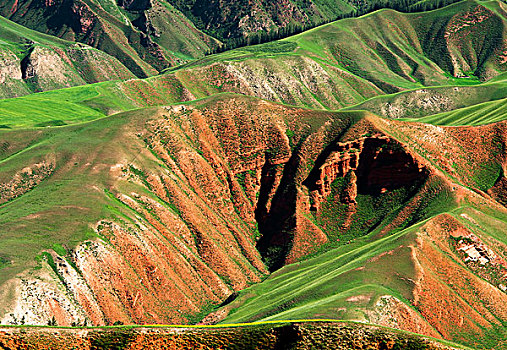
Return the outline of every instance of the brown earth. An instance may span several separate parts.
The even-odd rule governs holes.
[[[53,146],[46,152],[54,157],[55,170],[37,183],[39,165],[2,174],[6,205],[22,200],[24,188],[6,179],[32,173],[37,176],[25,185],[33,197],[44,194],[40,186],[83,173],[87,183],[79,183],[78,194],[85,188],[98,207],[115,207],[114,216],[98,210],[77,194],[65,207],[30,213],[30,217],[54,222],[56,215],[86,217],[97,236],[79,243],[64,257],[49,249],[37,249],[47,251],[37,270],[24,271],[6,282],[1,289],[16,296],[4,309],[2,321],[7,323],[46,324],[54,318],[56,325],[113,324],[194,323],[234,293],[262,280],[271,270],[299,260],[326,246],[333,234],[321,214],[324,208],[345,206],[346,210],[332,220],[343,220],[341,235],[354,228],[362,209],[357,200],[358,195],[377,197],[408,188],[403,208],[393,211],[389,223],[368,218],[361,227],[363,234],[378,227],[378,239],[427,218],[423,210],[443,192],[457,204],[466,203],[489,210],[507,211],[496,199],[501,192],[486,193],[474,179],[483,162],[504,164],[505,123],[476,127],[449,128],[385,120],[364,112],[339,113],[295,108],[237,95],[223,95],[197,103],[124,113],[111,117],[117,123],[107,147],[96,143],[88,154]],[[458,339],[456,324],[467,334],[479,334],[507,319],[503,306],[507,303],[506,295],[497,286],[505,280],[482,280],[473,273],[481,268],[467,264],[451,237],[469,237],[466,226],[445,213],[432,218],[419,229],[410,246],[400,246],[396,254],[414,262],[413,272],[406,274],[407,298],[418,309],[418,314],[398,300],[386,300],[372,318],[383,324],[450,339]],[[488,247],[496,256],[488,266],[504,266],[505,248],[499,241],[475,233],[478,243]],[[385,254],[368,264],[364,274],[392,265],[392,254]],[[16,137],[28,131],[11,131],[13,142],[7,144],[7,155],[31,139],[25,135],[22,142]],[[9,223],[30,232],[28,216]],[[349,179],[342,191],[336,192],[332,184],[343,176]],[[77,220],[58,227],[62,230],[78,230]],[[382,316],[390,309],[397,322]],[[33,147],[39,153],[46,153],[42,145]],[[33,131],[37,137],[48,131]]]
[[[0,347],[7,349],[80,349],[87,350],[112,349],[215,349],[272,349],[276,348],[291,349],[383,349],[387,350],[403,348],[426,349],[461,349],[456,346],[442,344],[434,340],[379,327],[344,323],[325,323],[300,323],[211,328],[173,328],[167,327],[149,328],[75,329],[0,328]]]

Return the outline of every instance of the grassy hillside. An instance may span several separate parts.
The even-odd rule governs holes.
[[[502,348],[506,340],[507,241],[505,236],[507,216],[506,138],[504,36],[505,4],[493,2],[467,1],[427,13],[404,14],[384,9],[356,19],[341,20],[277,42],[238,49],[196,60],[147,79],[116,80],[0,100],[0,322],[5,324],[78,325],[245,322],[257,320],[340,319],[371,323],[449,340],[479,348]],[[67,42],[18,28],[5,19],[5,45],[17,57],[26,57],[21,37],[66,51]],[[87,3],[94,14],[108,9],[108,19],[119,21],[149,11],[138,3]]]
[[[316,108],[336,109],[356,104],[376,95],[436,85],[470,85],[485,81],[503,73],[506,67],[501,58],[504,49],[502,40],[505,16],[497,4],[465,1],[437,10],[421,14],[403,14],[390,10],[378,11],[360,18],[337,21],[280,41],[231,51],[207,57],[171,71],[197,96],[224,91],[239,92],[279,102]],[[472,39],[467,47],[459,45],[461,35]],[[460,21],[469,21],[463,26],[459,26]],[[477,15],[480,20],[473,20]]]
[[[449,125],[453,126],[460,125],[481,125],[493,123],[500,121],[505,120],[507,110],[506,99],[502,99],[502,100],[487,102],[464,108],[416,119],[403,119],[408,121],[412,121],[416,120],[420,122],[429,123],[435,125]]]
[[[1,63],[0,74],[0,94],[2,98],[25,95],[31,93],[108,80],[125,79],[134,77],[132,73],[113,57],[108,55],[103,52],[84,45],[76,44],[30,30],[4,18],[0,17],[0,59]]]
[[[455,110],[471,106],[482,103],[498,101],[504,98],[507,94],[505,77],[500,76],[496,79],[482,84],[448,86],[428,87],[420,89],[409,90],[398,93],[379,96],[369,99],[357,105],[345,108],[348,110],[366,110],[385,117],[394,119],[401,118],[412,118],[413,120],[431,115]],[[467,121],[463,121],[463,123],[458,125],[467,125]],[[483,124],[487,123],[486,119]]]
[[[105,0],[59,1],[42,4],[31,0],[21,1],[13,0],[0,3],[0,13],[5,17],[26,27],[71,41],[80,42],[94,47],[116,58],[139,78],[153,75],[165,68],[203,56],[206,51],[220,43],[196,29],[192,23],[166,1],[158,0],[143,2],[114,2]]]
[[[461,265],[462,253],[456,249],[460,230],[469,230],[471,221],[476,225],[471,231],[485,239],[484,229],[495,225],[496,229],[505,228],[505,214],[483,213],[471,207],[462,207],[381,239],[374,234],[306,261],[284,267],[259,284],[242,291],[237,299],[225,308],[229,313],[222,323],[257,321],[323,318],[352,319],[368,323],[386,323],[392,327],[410,330],[456,341],[477,348],[496,348],[505,345],[505,319],[501,311],[506,299],[498,289],[488,305],[477,302],[476,295],[493,292],[494,288],[486,287],[481,275],[474,276],[470,268]],[[506,241],[503,234],[491,239],[501,247],[505,247]],[[411,276],[419,276],[415,280]]]
[[[420,14],[403,14],[390,10],[378,11],[360,18],[338,21],[280,41],[236,50],[198,60],[178,71],[182,78],[197,86],[193,89],[200,98],[219,91],[240,92],[291,104],[334,109],[358,103],[375,95],[425,86],[448,84],[468,84],[493,78],[506,69],[503,60],[503,43],[505,15],[499,3],[466,1],[437,10]],[[69,8],[55,3],[44,10],[27,1],[3,4],[4,15],[26,26],[70,40],[87,43],[116,57],[137,76],[143,77],[164,69],[203,56],[203,52],[218,44],[211,38],[199,32],[177,11],[165,2],[156,1],[138,9],[133,4],[116,7],[110,4],[82,0]],[[459,45],[463,36],[473,40],[466,46]],[[50,18],[70,18],[65,22],[51,23]]]
[[[37,127],[58,126],[94,120],[100,118],[120,112],[138,109],[142,107],[164,105],[186,100],[190,98],[179,81],[170,76],[153,79],[141,80],[133,79],[125,81],[112,81],[40,93],[17,98],[0,100],[0,110],[2,114],[2,128]]]
[[[324,113],[289,109],[255,100],[218,96],[208,100],[181,107],[138,110],[86,123],[50,129],[22,129],[2,132],[0,219],[3,227],[0,251],[4,262],[1,273],[3,322],[16,322],[7,310],[13,308],[23,313],[14,317],[18,320],[24,317],[28,323],[45,323],[52,313],[47,304],[34,301],[44,295],[53,295],[56,301],[70,313],[57,316],[59,324],[88,320],[94,324],[130,323],[192,322],[212,304],[219,303],[234,291],[259,281],[266,271],[254,244],[259,235],[255,225],[253,203],[256,193],[243,191],[241,174],[250,173],[246,169],[262,173],[257,165],[267,151],[273,160],[283,159],[290,150],[278,125],[287,117],[299,125],[298,115],[307,118],[318,117],[320,124],[329,118]],[[27,290],[15,276],[28,267],[45,282],[40,290]],[[218,128],[224,114],[232,118],[230,127]],[[123,281],[111,280],[108,270],[114,267]],[[73,289],[61,289],[57,275]],[[251,143],[262,148],[256,153],[251,153]],[[249,139],[242,137],[242,129],[252,134]],[[48,255],[42,251],[57,252],[58,256]],[[237,104],[237,109],[229,110],[230,103]],[[243,119],[247,110],[251,113],[247,120]],[[189,122],[196,133],[186,128]],[[18,298],[26,292],[23,303]],[[104,260],[109,261],[105,271]]]

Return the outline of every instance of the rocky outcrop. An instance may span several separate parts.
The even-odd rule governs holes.
[[[0,205],[22,195],[30,190],[51,175],[55,168],[54,160],[46,160],[25,168],[15,174],[9,182],[0,183]]]
[[[13,53],[9,51],[0,51],[0,62],[1,60],[0,69],[0,82],[1,84],[5,83],[7,79],[13,79],[18,80],[22,79],[22,72],[19,66],[19,60],[17,56]]]

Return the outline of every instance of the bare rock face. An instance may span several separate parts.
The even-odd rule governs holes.
[[[63,285],[58,282],[58,277],[49,265],[45,265],[42,269],[38,271],[24,274],[6,284],[4,289],[2,290],[3,296],[8,303],[10,312],[3,315],[0,320],[2,324],[35,324],[46,325],[53,320],[55,324],[59,324],[65,326],[70,326],[79,322],[87,320],[88,316],[84,311],[81,304],[68,293]],[[73,284],[71,288],[78,288],[78,285]]]
[[[2,98],[17,97],[34,92],[38,92],[110,80],[133,78],[135,76],[117,60],[103,52],[81,44],[69,44],[65,46],[60,43],[53,45],[47,43],[43,44],[22,38],[17,38],[21,41],[16,44],[23,54],[18,53],[7,45],[0,49],[0,61],[2,62],[0,70],[0,93]]]
[[[88,47],[78,45],[74,45],[65,50],[57,48],[49,48],[37,45],[33,47],[20,63],[22,76],[23,80],[29,82],[34,86],[36,91],[41,91],[50,90],[63,87],[68,87],[112,79],[124,79],[132,76],[127,69],[113,58],[102,52]]]
[[[30,53],[22,62],[22,73],[25,80],[30,79],[35,81],[42,86],[52,87],[62,85],[66,88],[71,86],[70,82],[76,82],[82,84],[86,83],[77,73],[72,71],[68,64],[55,51],[48,48],[37,46]]]
[[[27,167],[16,173],[13,177],[11,181],[4,183],[0,183],[0,205],[24,194],[36,186],[42,181],[51,175],[55,168],[54,160],[49,159],[35,164],[33,166]]]
[[[307,219],[309,215],[321,216],[321,206],[324,201],[328,202],[330,197],[335,196],[334,203],[327,206],[345,206],[344,212],[334,218],[328,220],[343,220],[341,232],[346,232],[358,210],[356,199],[358,194],[376,197],[399,189],[413,187],[423,183],[430,173],[423,164],[397,141],[378,132],[373,136],[361,137],[345,142],[335,140],[319,153],[313,166],[306,176],[287,186],[283,197],[275,197],[272,204],[271,215],[266,221],[266,226],[277,227],[270,236],[268,227],[258,247],[270,259],[274,259],[273,267],[278,268],[283,264],[294,262],[315,250],[319,246],[328,242],[328,235],[320,228]],[[344,179],[345,183],[338,193],[334,193],[334,184],[337,179]],[[371,223],[363,229],[366,231],[374,225]],[[277,252],[273,247],[279,247]],[[289,243],[291,248],[286,250]]]
[[[0,51],[0,84],[2,84],[8,79],[14,79],[18,80],[22,79],[21,70],[19,66],[19,59],[15,54],[8,51]]]

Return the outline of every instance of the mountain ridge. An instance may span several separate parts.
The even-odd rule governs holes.
[[[0,315],[2,323],[43,325],[186,324],[334,318],[383,325],[480,348],[497,348],[505,345],[507,266],[505,253],[507,134],[505,118],[505,4],[498,2],[466,1],[426,13],[406,14],[384,9],[359,18],[337,21],[287,39],[204,57],[146,79],[131,78],[39,93],[0,101],[0,270]],[[137,12],[135,2],[121,4]],[[471,39],[463,46],[463,36]]]

